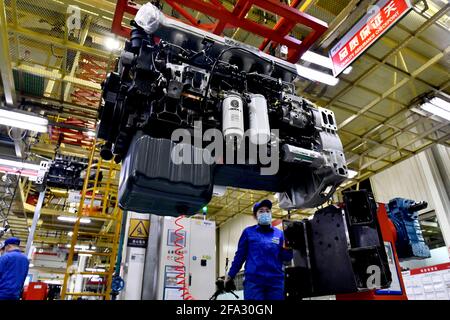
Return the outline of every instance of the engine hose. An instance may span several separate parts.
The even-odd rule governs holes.
[[[183,251],[185,248],[185,235],[180,231],[184,230],[184,226],[180,224],[180,221],[186,216],[182,215],[175,219],[175,225],[178,227],[175,231],[176,238],[175,243],[176,248],[175,253],[178,257],[174,260],[178,265],[174,268],[178,273],[176,277],[178,280],[177,285],[181,286],[179,290],[182,291],[182,296],[183,300],[195,300],[189,292],[188,284],[186,282],[186,273],[184,261],[184,255]]]

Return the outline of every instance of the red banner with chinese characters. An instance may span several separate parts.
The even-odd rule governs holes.
[[[368,13],[363,17],[359,21],[331,50],[329,54],[333,64],[333,73],[335,77],[339,75],[344,70],[383,35],[387,31],[405,15],[412,7],[409,0],[381,0],[375,5],[369,8]]]
[[[421,274],[426,273],[438,271],[441,271],[450,269],[450,263],[442,263],[444,264],[439,264],[437,265],[420,268],[410,270],[410,274],[413,275]]]

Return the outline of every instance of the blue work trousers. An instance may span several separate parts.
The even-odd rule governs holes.
[[[246,280],[245,279],[243,284],[244,288],[244,300],[284,300],[284,284],[283,282],[276,284],[265,284],[257,283]]]

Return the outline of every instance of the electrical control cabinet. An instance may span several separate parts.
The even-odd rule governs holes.
[[[163,223],[159,267],[158,289],[157,300],[183,300],[183,282],[185,279],[185,286],[192,297],[197,300],[209,299],[215,290],[216,266],[216,243],[215,239],[216,227],[214,222],[198,219],[165,217]],[[179,252],[177,255],[177,248]]]

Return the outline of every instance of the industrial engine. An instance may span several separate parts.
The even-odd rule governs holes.
[[[88,159],[81,158],[56,154],[54,159],[51,163],[48,174],[46,176],[46,182],[49,187],[56,187],[66,189],[81,190],[83,187],[84,178],[81,173],[87,168],[88,164]]]
[[[318,107],[297,94],[293,81],[299,76],[295,65],[234,40],[218,36],[166,17],[154,5],[148,4],[141,8],[132,24],[131,36],[118,61],[116,71],[109,74],[104,82],[97,137],[106,141],[101,151],[102,159],[122,162],[119,190],[119,203],[123,209],[137,212],[176,216],[194,214],[211,200],[214,185],[253,189],[279,193],[280,208],[288,209],[314,207],[325,203],[337,188],[347,177],[347,169],[333,111]],[[177,154],[183,161],[173,160]]]

